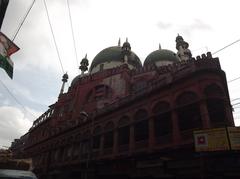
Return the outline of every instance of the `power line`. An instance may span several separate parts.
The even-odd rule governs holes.
[[[47,1],[43,0],[45,9],[46,11],[47,16],[48,20],[48,21],[52,35],[55,47],[58,57],[59,61],[62,71],[63,75],[64,74],[64,70],[60,56],[56,41],[56,40],[53,30],[50,19],[49,14],[49,13],[46,2]]]
[[[228,83],[231,83],[232,82],[240,79],[240,76],[238,77],[228,81]]]
[[[213,55],[223,50],[236,43],[240,41],[240,39],[237,40],[229,44],[218,50],[211,54],[213,54]]]
[[[2,85],[11,96],[15,101],[15,102],[21,106],[25,112],[27,112],[33,116],[35,118],[37,117],[34,115],[24,107],[24,105],[14,96],[6,85],[0,80],[0,82]]]
[[[240,100],[240,98],[233,98],[235,99],[231,99],[231,103],[233,101]]]
[[[76,41],[75,40],[73,26],[72,21],[71,12],[69,4],[69,0],[67,0],[68,13],[69,17],[71,30],[73,43],[74,45],[75,57],[77,65],[78,68],[78,58],[76,46]]]
[[[33,6],[36,0],[33,0],[32,5],[31,3],[30,7],[24,17],[22,21],[19,25],[19,26],[16,31],[12,39],[12,41],[14,41],[20,30],[23,25],[23,24],[25,21]]]
[[[239,101],[238,103],[232,104],[232,106],[239,105],[240,103]]]

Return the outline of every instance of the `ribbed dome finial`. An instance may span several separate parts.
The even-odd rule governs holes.
[[[118,43],[119,48],[121,45],[121,38],[119,38]]]

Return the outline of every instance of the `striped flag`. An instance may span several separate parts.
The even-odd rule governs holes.
[[[14,64],[12,60],[10,59],[10,55],[14,53],[19,50],[19,47],[18,47],[9,39],[1,32],[0,33],[0,67],[4,69],[10,78],[13,78],[13,68]]]

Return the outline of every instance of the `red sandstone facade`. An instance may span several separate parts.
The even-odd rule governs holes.
[[[197,165],[199,169],[193,173],[198,177],[202,168],[198,166],[199,158],[192,160],[194,152],[193,130],[228,126],[234,126],[232,111],[228,91],[225,74],[221,69],[218,58],[212,58],[211,53],[206,53],[196,59],[175,63],[171,65],[159,67],[145,67],[135,70],[130,70],[126,65],[102,71],[79,78],[70,87],[66,93],[60,95],[58,101],[47,111],[35,121],[28,134],[28,139],[24,147],[24,155],[33,159],[34,170],[43,178],[101,178],[122,176],[126,178],[143,176],[154,177],[172,177],[181,176],[172,161],[181,161],[183,157],[190,161],[190,167]]]

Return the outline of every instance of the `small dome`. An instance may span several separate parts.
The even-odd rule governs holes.
[[[86,73],[84,74],[77,75],[73,80],[72,79],[71,86],[72,86],[76,84],[78,82],[76,81],[80,81],[78,80],[83,77],[89,75]]]
[[[160,49],[155,51],[154,51],[147,56],[144,62],[144,66],[149,65],[150,65],[154,64],[158,66],[165,65],[174,63],[179,61],[179,58],[176,53],[173,52],[169,50],[165,49]],[[159,64],[161,65],[158,65]]]
[[[91,64],[90,71],[94,70],[92,69],[94,68],[101,64],[106,63],[115,62],[124,63],[124,54],[121,46],[112,46],[114,47],[110,47],[103,50],[96,55]],[[135,53],[131,51],[128,55],[128,64],[132,65],[135,69],[136,68],[142,67],[142,66],[141,62],[139,58]],[[113,67],[115,67],[114,65]]]

